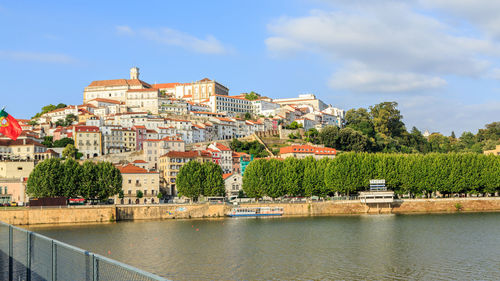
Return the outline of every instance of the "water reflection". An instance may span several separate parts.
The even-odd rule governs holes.
[[[500,234],[499,214],[487,214],[419,215],[398,216],[392,215],[298,218],[183,220],[124,222],[100,225],[58,226],[31,227],[31,229],[43,234],[116,259],[175,280],[330,280],[334,279],[363,280],[443,280],[500,280]]]

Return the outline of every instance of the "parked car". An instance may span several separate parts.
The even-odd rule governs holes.
[[[11,206],[18,206],[17,202],[13,202],[12,201]]]

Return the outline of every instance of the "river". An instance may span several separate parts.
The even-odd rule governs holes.
[[[405,280],[500,280],[500,213],[461,213],[456,214],[408,215],[381,215],[258,219],[252,218],[197,220],[171,220],[122,222],[96,225],[46,226],[29,227],[33,231],[109,257],[174,280]]]

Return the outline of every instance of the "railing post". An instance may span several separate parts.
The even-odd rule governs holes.
[[[31,281],[31,243],[32,233],[33,232],[29,231],[27,233],[27,253],[26,268],[27,272],[26,273],[26,279],[27,281]]]
[[[53,242],[55,241],[53,239],[52,241],[52,281],[56,281],[57,279],[57,244]]]
[[[13,279],[13,229],[11,225],[9,225],[9,281],[12,281]]]
[[[95,255],[96,254],[92,254],[93,264],[93,281],[97,281],[99,280],[99,276],[98,271],[99,271],[98,264],[98,260]]]

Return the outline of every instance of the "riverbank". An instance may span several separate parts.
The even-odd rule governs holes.
[[[164,204],[160,205],[125,205],[94,207],[46,208],[4,209],[0,211],[0,220],[10,224],[19,225],[90,223],[98,223],[131,220],[170,219],[211,218],[224,217],[233,207],[232,205],[216,204],[198,204],[186,205]],[[473,212],[500,212],[500,197],[485,197],[481,198],[420,199],[400,200],[391,205],[383,204],[364,205],[358,200],[334,201],[303,203],[265,203],[241,204],[240,206],[266,207],[275,206],[283,207],[284,216],[323,216],[346,215],[377,214],[397,214],[430,213]]]

